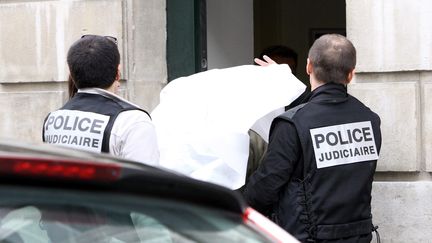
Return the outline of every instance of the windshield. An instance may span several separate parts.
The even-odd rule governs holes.
[[[69,191],[11,187],[0,187],[0,242],[17,243],[27,243],[50,242],[56,243],[95,242],[110,242],[114,243],[131,242],[267,242],[270,241],[244,224],[240,215],[236,215],[190,204],[168,200],[146,197],[95,192]]]

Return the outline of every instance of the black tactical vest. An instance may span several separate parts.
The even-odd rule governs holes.
[[[380,117],[355,98],[347,94],[346,89],[343,85],[331,83],[319,87],[313,92],[309,102],[296,107],[288,111],[274,120],[272,127],[278,122],[288,121],[294,125],[298,133],[302,151],[301,159],[297,165],[293,176],[280,195],[280,201],[274,210],[278,224],[302,241],[318,242],[366,235],[370,236],[373,229],[371,211],[371,193],[373,177],[381,144]]]
[[[105,96],[97,94],[83,93],[79,92],[60,109],[49,114],[45,120],[43,130],[43,141],[52,144],[58,144],[69,147],[96,152],[109,152],[109,141],[112,128],[115,120],[121,112],[129,110],[140,110],[148,114],[147,112],[129,103],[123,101],[114,96]]]

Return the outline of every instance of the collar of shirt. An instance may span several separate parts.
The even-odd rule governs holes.
[[[139,108],[139,106],[113,93],[103,89],[99,88],[84,88],[82,89],[78,89],[77,93],[85,93],[96,94],[101,95],[106,97],[111,98],[117,99],[130,104]]]
[[[313,91],[312,90],[312,94],[309,99],[309,102],[320,102],[322,101],[334,103],[343,102],[348,98],[347,87],[344,85],[339,83],[335,83],[331,82],[320,86]]]

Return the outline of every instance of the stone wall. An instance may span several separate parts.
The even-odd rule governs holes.
[[[167,78],[166,61],[166,18],[165,1],[155,0],[88,0],[58,1],[2,0],[0,5],[0,105],[2,105],[0,132],[2,137],[31,142],[37,142],[41,140],[41,132],[43,120],[48,112],[60,107],[67,100],[67,82],[68,70],[66,62],[66,56],[69,46],[83,35],[88,34],[108,35],[117,37],[121,55],[122,73],[122,93],[124,97],[150,111],[159,103],[159,92],[166,82]]]
[[[383,242],[429,242],[432,236],[432,211],[430,206],[432,197],[432,154],[429,150],[432,144],[432,30],[432,2],[425,0],[398,0],[394,1],[378,0],[347,0],[347,34],[357,48],[357,68],[354,83],[349,86],[349,91],[363,101],[381,116],[383,143],[373,190],[373,208],[374,222],[380,227],[379,231]]]

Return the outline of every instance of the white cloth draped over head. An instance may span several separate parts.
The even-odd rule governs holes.
[[[187,175],[197,179],[218,184],[232,189],[236,189],[244,185],[249,149],[249,141],[248,130],[252,128],[267,141],[270,124],[273,118],[284,112],[283,107],[289,104],[299,96],[305,89],[305,85],[294,76],[288,66],[274,64],[266,67],[247,65],[223,69],[215,69],[176,79],[172,81],[160,92],[160,103],[151,114],[157,133],[160,152],[160,165],[167,168]]]

